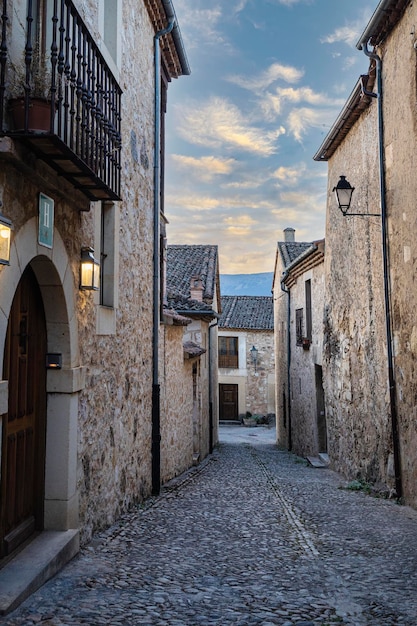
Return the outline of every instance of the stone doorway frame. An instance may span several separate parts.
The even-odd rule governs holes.
[[[44,523],[44,530],[65,530],[79,528],[79,508],[77,486],[77,441],[79,393],[85,386],[85,368],[80,366],[75,283],[70,261],[63,241],[55,228],[54,235],[54,245],[52,250],[37,244],[37,218],[32,218],[19,230],[13,240],[11,248],[10,266],[3,267],[0,272],[0,355],[2,364],[8,320],[14,295],[24,270],[30,264],[38,281],[44,305],[47,331],[47,352],[62,354],[62,369],[47,371],[47,400]],[[3,380],[0,376],[0,418],[8,409],[8,381]]]

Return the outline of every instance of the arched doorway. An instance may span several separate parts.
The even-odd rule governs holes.
[[[42,530],[43,522],[45,458],[46,396],[46,373],[45,366],[46,344],[46,328],[44,308],[40,290],[34,271],[28,266],[22,275],[14,296],[9,318],[5,345],[3,369],[4,379],[8,381],[9,396],[8,403],[8,411],[3,420],[0,493],[0,557],[11,553],[36,530]]]

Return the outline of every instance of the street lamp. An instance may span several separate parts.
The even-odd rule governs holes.
[[[351,203],[353,192],[356,189],[350,185],[349,181],[347,181],[345,176],[341,175],[339,180],[337,184],[333,189],[336,195],[338,206],[344,216],[371,216],[380,217],[382,214],[366,213],[353,213],[349,211]]]
[[[345,217],[348,212],[350,207],[352,196],[354,189],[346,179],[345,175],[341,175],[336,187],[333,188],[333,192],[335,192],[339,208]]]

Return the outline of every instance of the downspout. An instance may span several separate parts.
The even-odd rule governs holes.
[[[291,359],[291,335],[290,331],[291,313],[291,309],[290,290],[286,288],[284,284],[284,280],[287,275],[287,271],[280,283],[281,287],[281,290],[288,296],[287,301],[287,390],[288,396],[287,400],[288,416],[288,450],[292,450],[292,434],[291,411],[291,377],[290,373]]]
[[[401,499],[403,494],[402,485],[401,458],[399,435],[395,380],[391,312],[391,294],[389,268],[389,244],[387,218],[384,141],[383,95],[382,76],[382,60],[375,52],[371,52],[368,48],[368,42],[369,38],[364,36],[357,47],[363,50],[366,56],[374,60],[376,64],[377,93],[372,95],[377,98],[378,110],[379,160],[379,165],[381,216],[381,223],[383,266],[384,295],[388,369],[388,375],[393,448],[396,494],[398,499]]]
[[[154,104],[155,125],[154,142],[154,234],[153,257],[153,371],[152,394],[152,441],[151,445],[152,463],[152,494],[158,495],[160,491],[160,444],[161,440],[160,429],[160,396],[159,373],[159,335],[160,313],[160,194],[160,175],[161,141],[160,137],[161,129],[161,72],[160,49],[160,38],[169,33],[173,29],[175,22],[174,16],[169,22],[167,28],[156,33],[154,37],[154,62],[155,72],[154,77],[155,81]]]

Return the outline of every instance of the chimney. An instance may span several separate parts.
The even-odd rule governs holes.
[[[285,242],[294,242],[295,240],[295,229],[289,227],[285,229],[284,229],[283,233],[284,231]]]
[[[190,297],[192,300],[196,300],[202,302],[203,300],[203,285],[200,276],[193,276],[192,278],[191,276],[190,287]]]

